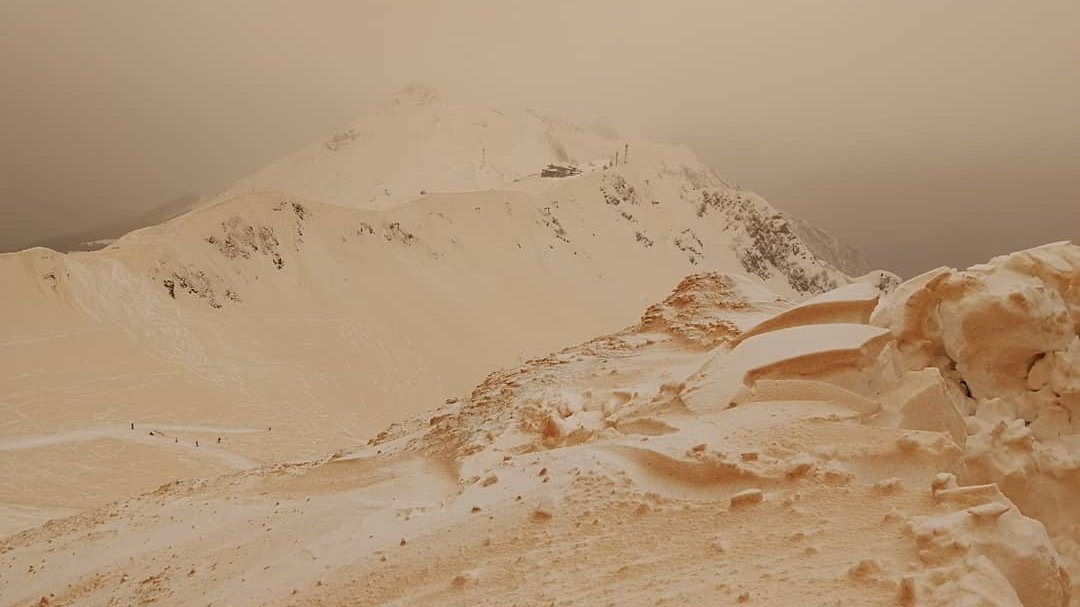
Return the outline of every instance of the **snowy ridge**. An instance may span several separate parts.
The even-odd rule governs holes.
[[[692,274],[632,327],[491,374],[470,391],[330,456],[203,480],[170,482],[149,493],[0,540],[0,563],[18,573],[0,579],[0,590],[24,603],[46,596],[59,603],[213,602],[279,605],[492,605],[544,603],[653,605],[660,603],[790,605],[812,600],[827,604],[1069,606],[1075,592],[1069,570],[1076,571],[1076,427],[1050,409],[1073,407],[1078,366],[1069,362],[1075,343],[1080,249],[1062,243],[1011,255],[965,271],[945,270],[881,290],[879,276],[819,298],[794,315],[792,305],[749,280],[718,274]],[[1029,337],[1018,351],[1003,349],[971,319],[981,315],[1012,324]],[[1027,394],[1045,391],[1038,408],[1022,410]],[[936,307],[940,322],[924,322]],[[868,320],[864,303],[877,301]],[[983,347],[1002,352],[986,359]]]
[[[10,483],[0,489],[0,532],[74,508],[90,507],[144,490],[175,477],[212,476],[251,464],[311,457],[356,440],[472,385],[486,371],[629,325],[652,300],[691,273],[741,274],[735,290],[761,289],[795,301],[850,281],[828,261],[817,258],[765,201],[729,187],[684,148],[615,139],[533,113],[471,108],[439,99],[429,91],[416,88],[345,131],[287,157],[234,188],[178,217],[128,234],[100,251],[60,254],[41,248],[0,256],[0,317],[17,320],[0,325],[0,393],[9,416],[0,425],[0,439],[25,447],[8,453],[0,468]],[[716,324],[685,325],[682,338],[703,348],[734,337],[721,335],[722,318]],[[226,454],[208,452],[218,435],[197,428],[237,429]],[[80,437],[77,447],[38,449],[27,445],[55,445],[50,435]],[[662,310],[656,321],[679,327],[687,315],[672,308]],[[721,198],[737,204],[700,214],[702,202]],[[65,471],[90,459],[96,464],[73,478]],[[113,432],[134,423],[139,430],[126,441]],[[274,427],[272,441],[250,431]],[[550,164],[575,169],[555,172],[540,176]],[[197,429],[162,435],[164,427]]]

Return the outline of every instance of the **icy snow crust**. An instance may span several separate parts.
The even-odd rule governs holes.
[[[693,275],[628,329],[493,374],[473,390],[409,421],[393,425],[363,445],[320,460],[279,465],[208,480],[170,483],[154,492],[0,540],[0,595],[14,604],[48,604],[439,605],[655,604],[1069,606],[1078,567],[1080,457],[1076,421],[1080,295],[1080,248],[1060,243],[994,259],[965,271],[942,269],[900,284],[848,288],[796,307],[737,277],[711,273]],[[876,300],[864,322],[836,312]]]

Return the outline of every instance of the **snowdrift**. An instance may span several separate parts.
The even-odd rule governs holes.
[[[964,271],[946,269],[898,285],[874,279],[803,306],[770,294],[754,282],[718,273],[693,274],[631,327],[492,374],[467,394],[388,428],[363,444],[314,461],[282,464],[208,480],[171,482],[146,495],[20,533],[0,542],[0,594],[21,603],[193,603],[310,605],[699,604],[821,604],[1067,606],[1076,594],[1078,445],[1072,419],[1078,368],[1075,363],[1078,247],[1062,243],[1005,256]],[[864,305],[878,299],[868,318]]]

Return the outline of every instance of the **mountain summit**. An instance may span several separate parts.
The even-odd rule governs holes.
[[[508,111],[454,102],[423,86],[411,86],[337,133],[298,150],[235,184],[216,198],[222,200],[257,191],[274,190],[317,201],[356,208],[375,209],[392,207],[426,193],[445,193],[514,188],[523,180],[539,177],[547,165],[572,165],[586,172],[633,161],[639,166],[662,163],[694,170],[702,184],[721,185],[686,148],[618,139],[528,110]]]

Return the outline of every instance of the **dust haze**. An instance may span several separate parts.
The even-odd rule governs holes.
[[[907,275],[945,263],[961,267],[999,253],[1054,240],[1080,238],[1080,204],[1076,194],[1080,169],[1080,5],[1070,1],[1013,2],[775,3],[676,1],[662,3],[588,2],[339,2],[297,3],[245,0],[182,3],[108,0],[92,3],[7,0],[0,5],[0,127],[0,250],[23,249],[50,237],[131,216],[192,192],[212,195],[253,170],[345,124],[407,83],[424,82],[460,99],[555,113],[589,124],[599,121],[693,147],[717,172],[863,250],[874,264]]]

